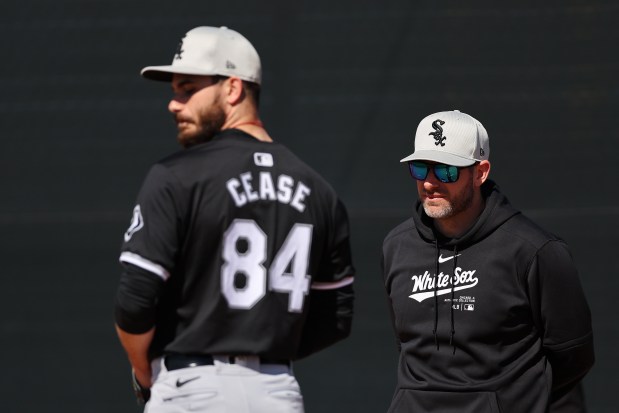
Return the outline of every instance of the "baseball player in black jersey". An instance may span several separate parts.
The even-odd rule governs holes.
[[[241,34],[224,27],[197,27],[184,35],[170,66],[145,67],[141,72],[145,78],[170,82],[174,95],[168,107],[178,125],[178,140],[184,149],[156,163],[149,171],[137,197],[130,225],[125,234],[120,258],[123,268],[116,299],[115,316],[119,337],[131,363],[136,394],[146,402],[145,412],[303,412],[302,395],[292,370],[292,362],[320,350],[346,337],[350,331],[353,309],[353,266],[351,261],[347,212],[330,185],[284,146],[273,141],[258,118],[258,106],[262,69],[257,51]]]

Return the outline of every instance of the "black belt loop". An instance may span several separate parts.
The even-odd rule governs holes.
[[[210,355],[191,355],[172,354],[164,356],[164,363],[167,370],[176,370],[184,368],[194,367],[208,365],[214,365],[214,358]]]

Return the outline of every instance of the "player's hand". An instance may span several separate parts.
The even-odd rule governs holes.
[[[134,370],[132,370],[132,385],[135,396],[139,405],[144,405],[150,398],[150,388],[145,387],[141,385],[137,378]]]

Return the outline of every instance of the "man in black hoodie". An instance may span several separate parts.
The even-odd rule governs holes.
[[[553,401],[562,399],[577,386],[593,364],[594,358],[590,312],[568,247],[562,240],[540,228],[511,205],[495,183],[488,179],[490,170],[488,134],[481,123],[465,113],[449,111],[433,114],[423,119],[417,128],[414,153],[403,159],[416,181],[419,198],[412,217],[392,230],[385,239],[383,247],[383,275],[400,352],[397,387],[389,412],[483,413],[487,412],[538,413],[548,412]]]

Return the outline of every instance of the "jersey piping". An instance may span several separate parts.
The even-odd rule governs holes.
[[[328,290],[337,289],[352,284],[355,277],[349,276],[341,280],[334,282],[313,282],[311,285],[311,289],[316,290]]]
[[[121,262],[132,264],[138,267],[148,271],[160,277],[165,281],[170,277],[170,273],[163,267],[155,263],[144,258],[137,254],[125,251],[121,253],[119,260]]]

